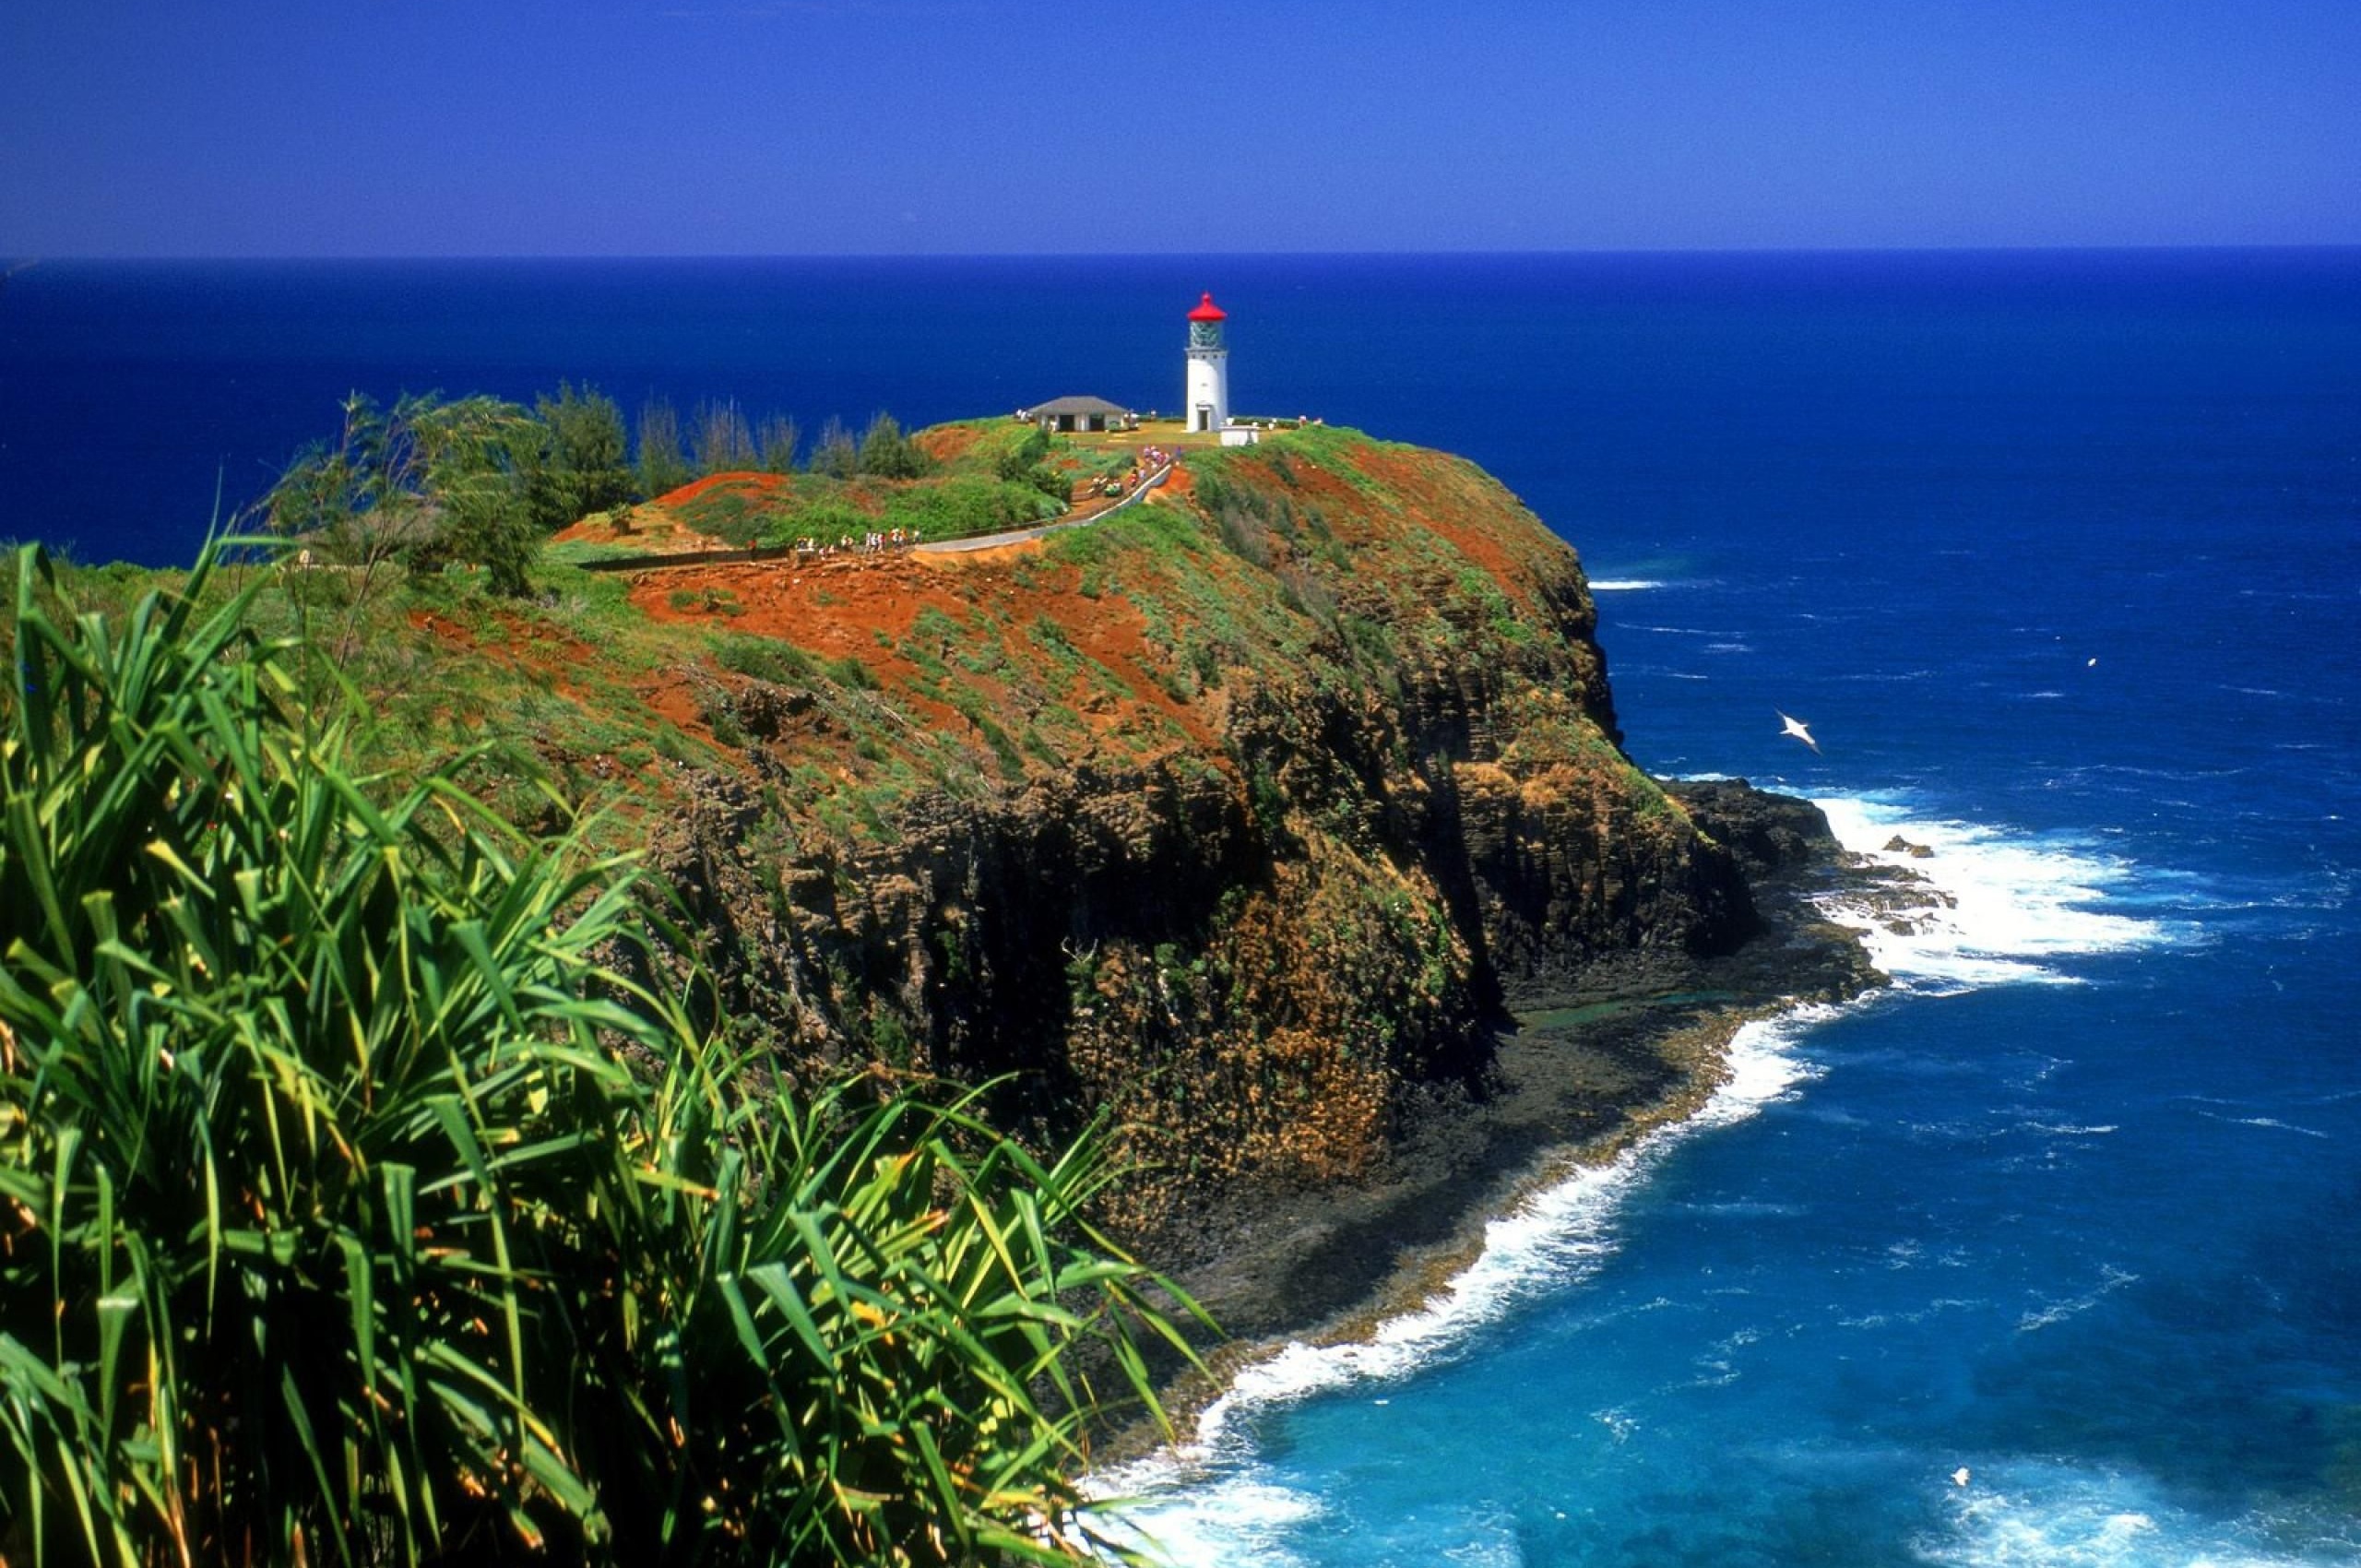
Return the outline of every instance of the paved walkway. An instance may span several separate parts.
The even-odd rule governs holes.
[[[1169,459],[1129,493],[1108,508],[1086,517],[1037,525],[1023,529],[947,541],[918,544],[911,549],[918,553],[965,553],[1028,541],[1058,531],[1092,526],[1145,499],[1150,492],[1162,485],[1175,464]]]

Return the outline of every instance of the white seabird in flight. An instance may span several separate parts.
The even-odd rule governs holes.
[[[1806,723],[1774,708],[1783,724],[1782,734],[1798,740],[1818,754],[1820,749],[1810,733]]]

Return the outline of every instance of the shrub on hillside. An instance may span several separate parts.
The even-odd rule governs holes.
[[[1024,527],[1059,516],[1064,507],[1024,483],[987,480],[978,477],[959,477],[901,489],[885,499],[884,523],[886,528],[915,529],[928,540],[951,540]]]
[[[905,434],[892,415],[882,411],[876,414],[861,437],[856,451],[857,471],[887,479],[917,479],[930,472],[934,465],[923,448]]]

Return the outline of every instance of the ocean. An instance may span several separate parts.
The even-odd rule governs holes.
[[[1728,1085],[1703,1115],[1501,1217],[1466,1275],[1362,1347],[1293,1349],[1248,1369],[1179,1454],[1106,1479],[1142,1497],[1133,1524],[1185,1565],[2361,1564],[2361,1041],[2345,980],[2361,926],[2361,251],[2259,252],[382,264],[43,264],[0,291],[0,533],[68,543],[81,559],[184,560],[215,504],[249,501],[352,390],[531,393],[587,379],[623,400],[736,397],[749,410],[923,422],[1086,392],[1148,407],[1179,401],[1184,312],[1206,288],[1228,312],[1234,399],[1245,412],[1315,415],[1483,462],[1584,553],[1629,750],[1652,771],[1738,775],[1821,800],[1847,843],[1921,872],[1952,901],[1930,929],[1872,935],[1891,991],[1747,1027]],[[1780,711],[1809,722],[1819,754],[1780,735]]]

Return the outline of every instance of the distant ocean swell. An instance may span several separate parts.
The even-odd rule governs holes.
[[[1670,1153],[1693,1136],[1742,1122],[1797,1092],[1821,1071],[1803,1051],[1811,1032],[1840,1009],[1814,1004],[1739,1027],[1726,1051],[1728,1077],[1691,1119],[1649,1132],[1606,1163],[1580,1168],[1488,1224],[1479,1255],[1420,1308],[1381,1324],[1365,1341],[1318,1346],[1298,1341],[1241,1370],[1175,1451],[1099,1474],[1097,1494],[1132,1500],[1113,1533],[1151,1547],[1180,1568],[1284,1567],[1302,1561],[1284,1544],[1323,1515],[1321,1501],[1258,1473],[1251,1428],[1256,1414],[1350,1388],[1383,1403],[1386,1387],[1461,1353],[1478,1331],[1536,1295],[1579,1284],[1613,1256],[1627,1201]],[[1898,797],[1819,799],[1845,849],[1923,881],[1928,902],[1898,921],[1892,910],[1830,899],[1823,912],[1857,930],[1901,994],[1948,994],[1989,985],[2063,980],[2048,959],[2176,941],[2182,933],[2168,922],[2100,909],[2133,869],[2077,844],[1917,815]],[[2136,1538],[2139,1530],[2071,1489],[2053,1508],[1984,1492],[1960,1517],[1958,1538],[1915,1548],[1925,1562],[1940,1563],[2149,1562],[2143,1556],[2082,1555],[2082,1543]],[[2035,1541],[2056,1550],[2050,1557],[2016,1555]],[[1849,1006],[1890,1005],[1890,993],[1875,993]],[[1929,853],[1886,847],[1897,837]]]

